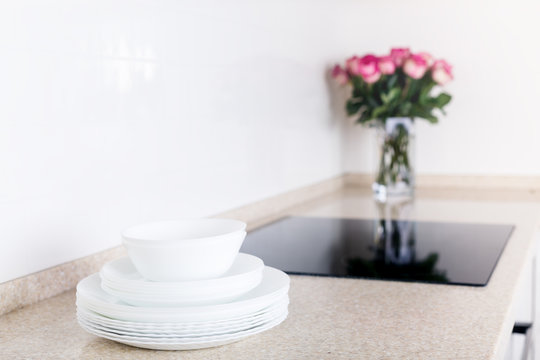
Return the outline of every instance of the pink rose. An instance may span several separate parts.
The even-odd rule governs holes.
[[[423,58],[426,62],[428,67],[431,67],[434,61],[434,59],[432,55],[426,52],[419,52],[421,53],[417,53],[417,55]]]
[[[393,48],[392,50],[391,48],[390,56],[394,62],[394,64],[398,67],[402,66],[404,62],[410,55],[410,50],[407,48]]]
[[[414,54],[405,60],[403,67],[404,72],[409,76],[414,79],[418,79],[422,78],[428,68],[426,60],[422,56]]]
[[[432,69],[432,77],[435,82],[441,86],[446,84],[453,79],[452,66],[444,60],[438,60],[433,63]]]
[[[343,85],[347,84],[349,80],[347,72],[342,68],[338,65],[335,65],[335,66],[332,71],[332,76],[336,81],[338,84]]]
[[[378,58],[372,54],[368,54],[359,59],[358,64],[358,69],[360,74],[365,82],[370,84],[376,82],[381,76],[381,72],[378,65]]]
[[[378,59],[378,67],[382,74],[392,74],[396,71],[395,70],[396,67],[394,62],[390,56],[383,56]]]
[[[353,75],[357,76],[360,75],[360,58],[356,57],[358,56],[354,56],[346,60],[346,67],[349,72]]]

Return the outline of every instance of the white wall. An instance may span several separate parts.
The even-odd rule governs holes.
[[[154,219],[209,215],[340,174],[342,170],[367,172],[372,170],[372,137],[368,130],[344,125],[343,97],[328,80],[327,68],[354,53],[385,52],[392,46],[407,45],[445,57],[455,65],[456,80],[447,89],[456,96],[440,125],[418,124],[418,172],[423,173],[466,173],[540,174],[540,127],[537,104],[540,93],[540,78],[537,16],[540,2],[525,0],[432,1],[428,0],[281,0],[277,1],[159,0],[22,0],[0,2],[0,249],[0,282],[121,244],[118,232],[127,225]]]
[[[455,98],[448,108],[448,115],[435,127],[419,120],[417,136],[417,169],[420,174],[471,174],[540,175],[540,49],[538,45],[540,33],[540,0],[470,0],[442,1],[416,0],[378,0],[374,1],[346,1],[340,10],[337,33],[341,58],[370,51],[385,53],[391,46],[408,45],[415,51],[427,50],[450,61],[454,66],[455,80],[447,89]],[[346,171],[369,172],[374,170],[373,137],[371,131],[350,125],[344,133],[344,166]]]
[[[65,0],[23,0],[0,2],[0,282],[5,281],[120,244],[120,230],[129,225],[150,220],[209,215],[340,174],[340,120],[331,115],[328,105],[328,82],[325,72],[336,45],[334,34],[325,27],[334,6],[330,1],[255,1]]]

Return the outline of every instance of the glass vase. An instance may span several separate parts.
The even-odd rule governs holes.
[[[384,122],[380,121],[375,125],[377,133],[377,141],[376,162],[377,168],[375,181],[372,186],[375,197],[378,201],[386,202],[389,198],[412,198],[414,194],[414,186],[415,182],[414,171],[414,152],[415,144],[414,123],[411,118],[389,118]]]

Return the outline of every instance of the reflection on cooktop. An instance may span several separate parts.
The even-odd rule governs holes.
[[[249,233],[240,251],[258,256],[267,264],[293,274],[301,274],[411,281],[480,286],[486,285],[513,229],[512,225],[445,223],[406,221],[389,219],[370,220],[298,217],[289,217],[273,223]]]

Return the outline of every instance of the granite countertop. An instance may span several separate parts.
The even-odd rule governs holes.
[[[348,188],[292,208],[281,215],[372,218],[381,212],[400,217],[418,220],[515,224],[516,228],[487,286],[475,287],[320,277],[291,276],[289,316],[285,322],[273,329],[230,345],[209,349],[182,352],[142,350],[96,337],[85,332],[76,323],[74,290],[7,314],[0,318],[0,359],[24,358],[29,359],[123,359],[134,358],[157,359],[252,359],[268,358],[283,359],[355,358],[370,359],[485,359],[501,358],[514,321],[512,305],[527,262],[534,252],[534,239],[540,219],[540,201],[533,195],[524,193],[468,191],[420,191],[414,203],[403,213],[393,208],[380,208],[374,204],[367,189]]]

